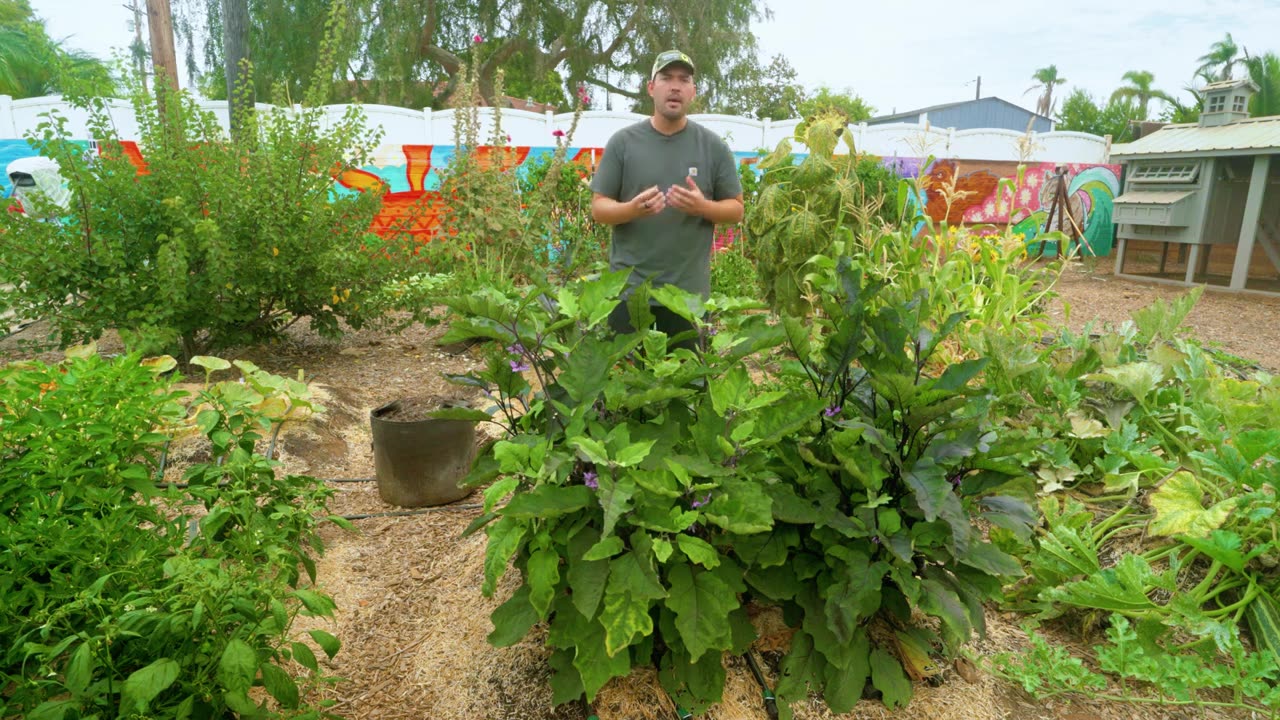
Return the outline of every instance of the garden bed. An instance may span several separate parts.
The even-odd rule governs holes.
[[[335,622],[321,626],[343,639],[343,650],[331,665],[331,673],[349,679],[332,690],[336,712],[348,718],[582,718],[575,706],[551,709],[546,652],[536,632],[513,648],[497,649],[488,645],[489,614],[511,591],[502,585],[493,599],[482,598],[484,535],[460,539],[461,530],[479,514],[474,497],[413,517],[375,517],[358,520],[359,535],[329,525],[322,531],[330,550],[320,565],[320,582],[339,604]],[[269,371],[290,376],[303,369],[328,413],[304,425],[286,427],[277,452],[289,472],[350,481],[374,476],[368,421],[370,410],[400,395],[447,395],[455,390],[441,374],[466,372],[479,362],[473,351],[450,352],[435,343],[442,330],[416,328],[395,336],[367,330],[350,334],[340,343],[324,342],[299,323],[286,342],[222,355],[247,358]],[[1071,718],[1172,718],[1168,708],[1104,704],[1039,704],[1012,685],[983,674],[971,683],[950,671],[940,687],[918,685],[913,703],[894,718]],[[1280,301],[1208,292],[1187,321],[1206,343],[1272,371],[1280,370]],[[1070,305],[1069,327],[1078,330],[1092,317],[1115,323],[1157,298],[1173,298],[1183,291],[1119,280],[1102,273],[1085,273],[1077,264],[1065,272],[1049,315],[1061,321],[1064,301]],[[606,687],[596,702],[601,718],[674,718],[674,713],[651,673],[639,671]],[[741,660],[729,659],[724,701],[704,718],[765,718],[758,688]],[[396,510],[380,502],[374,482],[339,483],[331,509],[339,515],[374,514]],[[973,646],[977,653],[1016,652],[1026,646],[1018,615],[989,612],[989,637]],[[768,615],[756,616],[766,675],[777,673],[773,648],[787,645],[786,632],[771,632]],[[0,342],[0,351],[8,360],[33,354],[18,343],[38,336],[39,326]],[[879,702],[864,702],[848,717],[877,718],[891,715]],[[795,708],[800,718],[830,717],[821,703]],[[99,345],[104,352],[118,351],[109,339]],[[1073,640],[1058,634],[1053,639],[1069,646]],[[1199,717],[1226,717],[1215,713],[1195,711]],[[514,585],[516,577],[510,574],[503,585]]]

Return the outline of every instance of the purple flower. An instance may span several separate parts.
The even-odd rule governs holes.
[[[963,477],[963,473],[957,473],[950,477],[949,481],[952,485],[957,487],[961,484]]]
[[[477,44],[484,42],[483,36],[477,33],[473,37],[473,42]]]
[[[842,410],[841,406],[837,405],[827,407],[824,411],[824,416],[829,418],[838,415]]]
[[[523,355],[526,351],[522,344],[517,342],[505,348],[507,352],[513,355]]]
[[[881,542],[880,538],[877,536],[872,536],[871,541],[875,544],[880,544]]]
[[[511,371],[517,373],[525,372],[531,369],[530,365],[523,363],[519,360],[510,360],[509,362]]]
[[[691,508],[699,508],[704,506],[710,502],[712,497],[711,493],[708,493],[705,497],[699,500],[696,500],[691,503]]]
[[[592,471],[587,471],[583,476],[584,485],[591,489],[598,489],[598,477],[596,472]]]

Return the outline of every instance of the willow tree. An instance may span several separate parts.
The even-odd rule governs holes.
[[[642,82],[657,52],[675,47],[691,55],[698,64],[700,89],[710,107],[741,66],[750,62],[757,50],[749,22],[767,15],[763,0],[704,0],[695,4],[682,0],[346,0],[351,20],[335,84],[334,99],[354,99],[413,107],[444,107],[464,64],[476,66],[481,93],[490,98],[498,69],[504,69],[508,94],[565,103],[581,85],[634,99],[636,106],[646,110],[648,99]],[[329,5],[340,0],[249,0],[255,79],[260,91],[279,83],[295,91],[310,78]],[[203,4],[208,18],[204,61],[211,73],[221,72],[221,0],[184,0],[188,4]]]

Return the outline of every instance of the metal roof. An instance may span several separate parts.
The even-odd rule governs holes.
[[[1192,196],[1196,191],[1128,191],[1114,198],[1112,203],[1171,205]]]
[[[1014,108],[1028,115],[1052,121],[1050,117],[1044,116],[1011,102],[994,96],[940,104],[892,114],[873,117],[868,119],[867,123],[874,123],[883,124],[890,121],[915,117],[925,113],[930,113],[969,105],[980,104],[992,101]]]
[[[1114,145],[1111,150],[1111,156],[1119,159],[1151,157],[1245,155],[1280,153],[1280,115],[1244,120],[1214,127],[1202,127],[1197,124],[1168,125],[1157,131],[1134,142]]]

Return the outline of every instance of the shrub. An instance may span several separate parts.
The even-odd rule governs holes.
[[[71,209],[60,222],[40,223],[20,215],[0,213],[0,308],[30,319],[45,317],[63,345],[97,338],[106,329],[117,328],[130,346],[145,352],[176,351],[188,358],[210,349],[270,340],[295,321],[307,317],[319,332],[331,337],[341,333],[340,320],[356,328],[379,319],[381,310],[369,301],[386,281],[414,272],[409,241],[367,233],[380,201],[377,192],[335,194],[333,177],[340,170],[364,164],[380,136],[365,129],[362,112],[353,106],[340,118],[328,118],[317,107],[281,108],[240,118],[243,135],[233,140],[186,94],[159,90],[159,95],[133,94],[144,167],[136,168],[124,151],[104,100],[80,97],[69,99],[90,114],[90,128],[102,152],[93,158],[69,135],[65,118],[48,114],[31,142],[43,154],[59,161],[71,192]]]

